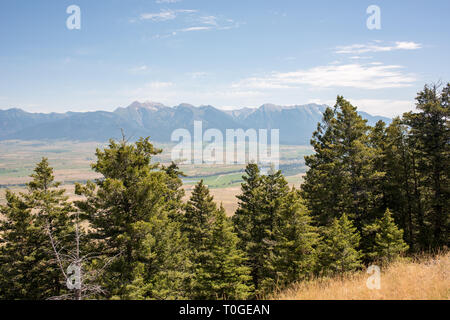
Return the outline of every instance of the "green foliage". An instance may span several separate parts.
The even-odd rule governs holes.
[[[211,235],[206,244],[206,249],[204,253],[206,259],[202,263],[197,265],[197,274],[196,281],[198,282],[196,286],[202,294],[203,298],[214,299],[245,299],[251,294],[251,287],[249,283],[251,279],[250,275],[250,270],[244,263],[246,259],[243,252],[237,248],[238,239],[236,235],[233,231],[233,227],[230,220],[226,216],[224,208],[222,207],[214,212],[214,216]]]
[[[242,177],[244,181],[241,185],[241,194],[237,195],[238,203],[238,207],[232,218],[233,223],[235,227],[235,230],[240,240],[239,247],[247,253],[253,245],[251,242],[252,240],[252,228],[253,230],[255,216],[258,209],[257,193],[262,183],[262,179],[258,165],[250,162],[245,169],[245,175]]]
[[[58,190],[59,184],[54,182],[53,170],[49,167],[47,159],[43,158],[37,165],[31,176],[32,180],[27,186],[28,193],[17,195],[7,191],[7,205],[0,207],[0,212],[7,219],[0,221],[0,299],[44,299],[63,294],[65,290],[64,286],[65,280],[55,257],[50,239],[50,234],[59,246],[69,249],[72,244],[70,236],[73,231],[72,221],[70,214],[72,207],[68,202],[63,189]]]
[[[320,245],[320,261],[321,273],[325,275],[340,274],[347,272],[356,270],[361,267],[361,253],[358,248],[361,237],[345,213],[339,219],[335,218],[329,227],[323,227],[323,238]]]
[[[203,183],[202,179],[195,187],[185,209],[183,229],[187,236],[192,250],[201,250],[202,246],[204,246],[206,241],[210,236],[211,232],[211,225],[214,213],[217,209],[215,202],[213,200],[213,196],[209,194],[209,189]]]
[[[41,264],[48,261],[49,255],[45,247],[47,238],[40,227],[36,226],[36,218],[31,214],[31,210],[24,201],[14,194],[7,192],[7,205],[0,208],[1,213],[6,219],[0,221],[0,287],[0,299],[44,299],[55,292],[50,284],[49,286],[42,277],[50,267],[48,263]]]
[[[318,232],[316,227],[312,226],[309,212],[304,205],[297,190],[293,189],[289,193],[284,199],[278,215],[277,215],[273,231],[274,237],[274,246],[272,254],[268,261],[268,268],[270,271],[271,278],[266,278],[264,282],[264,287],[272,290],[276,287],[280,288],[285,287],[291,283],[307,279],[314,272],[317,262],[317,254],[316,249],[319,238]]]
[[[306,166],[309,166],[302,189],[306,203],[317,223],[324,226],[329,225],[335,217],[339,218],[343,212],[348,212],[360,231],[363,224],[372,219],[371,203],[373,196],[372,188],[374,179],[372,170],[373,156],[373,151],[369,146],[368,132],[370,128],[348,101],[339,96],[333,109],[329,108],[325,111],[322,122],[314,133],[311,143],[316,153],[305,157]]]
[[[403,231],[397,227],[392,217],[391,213],[388,208],[381,219],[377,219],[374,223],[364,227],[364,233],[374,238],[374,244],[367,256],[374,261],[378,261],[383,263],[390,262],[402,254],[408,249],[408,245],[403,241]]]
[[[387,128],[381,120],[372,128],[367,126],[350,103],[339,97],[334,109],[327,109],[311,141],[316,153],[304,158],[309,168],[301,191],[307,206],[319,226],[329,226],[333,218],[339,218],[342,212],[346,212],[353,221],[359,232],[382,217],[387,208],[391,208],[394,222],[405,232],[403,238],[408,244],[411,251],[419,251],[448,246],[449,232],[449,220],[446,211],[450,204],[449,174],[450,170],[450,140],[448,99],[450,84],[447,84],[439,93],[437,85],[427,86],[417,95],[417,112],[404,113],[403,118],[395,118]],[[364,237],[359,246],[369,258],[374,246],[374,237]]]
[[[87,201],[78,201],[77,206],[87,216],[92,228],[91,238],[96,241],[98,252],[102,252],[103,260],[109,262],[104,278],[104,285],[110,297],[125,299],[130,298],[130,288],[140,283],[142,295],[147,299],[183,298],[185,293],[183,285],[186,274],[185,243],[179,230],[178,223],[171,218],[179,208],[175,174],[169,174],[177,168],[158,170],[158,164],[151,164],[152,157],[161,151],[154,148],[148,139],[142,139],[131,145],[125,141],[117,142],[111,140],[109,146],[103,150],[97,150],[97,161],[92,168],[103,175],[103,179],[97,180],[96,184],[90,183],[84,186],[77,185],[76,193],[86,196]]]
[[[422,248],[433,247],[431,248],[441,247],[449,244],[449,228],[448,209],[450,202],[449,174],[450,170],[450,138],[449,119],[450,113],[449,100],[450,82],[438,93],[438,85],[426,86],[416,97],[418,113],[411,112],[404,114],[404,120],[409,129],[408,138],[411,142],[415,161],[413,165],[419,177],[416,181],[418,191],[417,196],[424,200],[417,212],[420,234],[419,241]]]
[[[240,239],[240,246],[246,253],[249,259],[248,264],[250,268],[256,295],[261,297],[278,286],[284,286],[291,282],[307,277],[313,271],[316,262],[315,249],[317,242],[317,234],[315,228],[311,226],[311,220],[309,213],[301,202],[298,191],[294,190],[290,191],[284,178],[280,171],[272,171],[265,175],[261,175],[258,166],[254,164],[249,164],[246,169],[246,175],[242,178],[246,181],[242,184],[242,194],[238,196],[239,205],[233,220],[238,235]]]
[[[184,218],[184,229],[189,240],[193,273],[191,281],[191,298],[196,299],[244,299],[249,296],[251,289],[248,283],[251,278],[249,268],[244,265],[246,259],[243,252],[237,248],[238,240],[230,220],[226,216],[223,206],[218,210],[207,187],[200,181],[196,186],[186,207],[186,212]]]
[[[84,276],[96,274],[101,276],[100,290],[97,284],[91,287],[87,277],[84,290],[92,290],[94,298],[127,299],[244,299],[264,296],[272,291],[306,279],[313,274],[330,275],[346,273],[361,268],[363,263],[374,262],[388,263],[406,252],[448,247],[450,194],[449,184],[450,146],[448,97],[450,88],[448,83],[439,93],[437,85],[427,86],[416,96],[418,113],[408,112],[388,125],[380,121],[373,127],[368,126],[350,103],[339,95],[335,107],[326,109],[311,141],[315,154],[304,157],[309,169],[301,190],[291,189],[281,172],[272,170],[263,175],[255,163],[247,164],[235,215],[229,220],[222,206],[218,208],[203,181],[197,184],[188,202],[183,204],[182,173],[174,162],[167,167],[151,162],[160,152],[145,138],[133,143],[111,141],[107,147],[96,152],[97,160],[91,167],[103,178],[76,187],[76,193],[85,197],[72,206],[60,185],[54,182],[53,171],[44,157],[37,165],[24,194],[6,193],[6,204],[0,207],[0,299],[44,299],[57,296],[81,298],[81,289],[74,294],[65,288],[65,269],[70,261],[61,259],[61,255],[73,259],[72,253],[76,248],[76,261],[82,261]],[[87,239],[79,240],[86,233],[78,228],[79,217],[88,223]],[[81,259],[80,250],[88,254]]]

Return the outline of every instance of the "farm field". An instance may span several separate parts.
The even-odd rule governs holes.
[[[74,188],[75,183],[99,178],[98,174],[91,170],[91,165],[95,160],[95,149],[104,147],[107,143],[91,142],[61,141],[0,141],[0,204],[5,202],[5,193],[7,189],[17,192],[24,191],[25,183],[27,183],[36,163],[43,157],[47,157],[54,170],[56,181],[61,182],[70,199],[75,199]],[[194,185],[203,178],[205,184],[209,187],[216,201],[223,204],[228,214],[233,214],[237,206],[237,201],[235,197],[239,192],[245,165],[193,165],[180,165],[180,169],[187,175],[183,179],[187,200],[190,195]],[[312,153],[312,149],[307,146],[280,146],[280,167],[291,186],[299,186],[305,171],[304,156]],[[170,164],[170,152],[173,145],[155,143],[156,147],[163,149],[162,153],[153,159],[163,164]]]

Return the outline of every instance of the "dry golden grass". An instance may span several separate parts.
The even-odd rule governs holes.
[[[359,272],[345,277],[341,277],[322,279],[318,279],[307,282],[297,284],[288,289],[283,291],[272,298],[278,300],[450,300],[450,280],[449,276],[450,258],[450,252],[433,257],[414,259],[414,262],[405,260],[396,262],[381,270],[381,288],[371,290],[367,288],[366,281],[370,275],[364,272]]]
[[[214,196],[214,200],[218,206],[221,204],[223,205],[228,216],[232,216],[236,210],[238,205],[238,201],[236,197],[241,191],[240,187],[230,187],[226,188],[210,189],[210,193]],[[183,199],[183,201],[187,202],[191,196],[194,186],[190,186],[184,185],[183,187],[185,191],[185,196]]]

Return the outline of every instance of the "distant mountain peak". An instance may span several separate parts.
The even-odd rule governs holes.
[[[149,136],[155,141],[162,142],[171,142],[171,134],[177,129],[182,128],[192,130],[194,121],[203,121],[203,129],[213,128],[224,132],[228,129],[279,129],[280,144],[308,144],[312,134],[321,120],[326,106],[313,103],[302,105],[283,106],[267,103],[258,108],[244,108],[232,110],[222,110],[210,105],[204,105],[197,107],[190,104],[184,103],[174,107],[167,107],[162,103],[147,101],[143,102],[135,101],[127,107],[121,107],[112,112],[103,111],[91,112],[69,112],[62,114],[29,113],[20,109],[0,110],[0,140],[22,140],[59,139],[97,141],[106,141],[112,137],[120,138],[122,129],[132,137]],[[375,124],[379,119],[389,123],[391,119],[373,116],[360,112],[370,125]]]
[[[136,109],[143,108],[156,111],[162,108],[167,107],[163,104],[158,102],[147,101],[143,102],[135,101],[134,102],[130,104],[127,108],[132,109]]]
[[[267,103],[260,106],[260,109],[268,111],[277,111],[282,109],[284,107],[276,105],[275,104]]]
[[[176,107],[179,108],[190,108],[188,109],[194,108],[198,108],[193,105],[188,103],[181,103]]]

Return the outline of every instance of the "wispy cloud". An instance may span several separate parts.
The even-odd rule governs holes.
[[[141,66],[137,66],[129,69],[130,73],[135,74],[144,73],[148,71],[149,71],[149,69],[147,65],[139,65]]]
[[[241,25],[232,19],[201,13],[197,10],[189,9],[180,9],[176,10],[168,9],[164,9],[159,12],[146,13],[142,13],[139,17],[140,20],[150,20],[156,22],[167,21],[177,19],[180,15],[181,24],[181,28],[169,30],[165,33],[156,34],[152,37],[155,39],[162,39],[178,35],[180,33],[196,31],[213,30],[227,30],[237,28]],[[137,19],[131,19],[130,22],[134,23]],[[182,13],[186,16],[181,17]]]
[[[172,10],[168,9],[164,9],[159,12],[155,13],[144,13],[140,15],[140,20],[164,21],[175,19],[179,13],[193,13],[197,11],[195,10],[188,9]]]
[[[194,79],[200,79],[205,77],[209,75],[209,73],[207,72],[197,71],[199,72],[191,72],[186,74],[188,75]]]
[[[190,27],[181,29],[178,31],[185,32],[196,31],[207,30],[211,29],[211,27],[199,26],[197,27]]]
[[[176,15],[174,11],[170,10],[162,10],[161,12],[157,13],[145,13],[140,15],[140,19],[143,20],[162,21],[171,20],[176,18]]]
[[[343,54],[351,54],[356,55],[364,53],[373,52],[386,52],[398,50],[416,50],[422,48],[422,46],[420,43],[412,42],[398,41],[393,44],[389,45],[384,45],[379,41],[375,41],[365,44],[356,44],[345,46],[340,46],[336,47],[336,53]]]
[[[300,70],[291,72],[273,72],[265,76],[248,78],[232,84],[235,88],[274,89],[285,89],[298,87],[304,85],[308,85],[317,88],[340,87],[349,87],[363,89],[376,89],[406,87],[411,86],[416,80],[415,76],[410,74],[406,74],[402,72],[403,67],[396,65],[368,64],[366,65],[354,63],[352,64],[332,65],[320,66],[304,70]]]
[[[218,18],[215,16],[209,15],[211,16],[201,16],[199,19],[199,23],[208,25],[217,26],[218,26]]]

